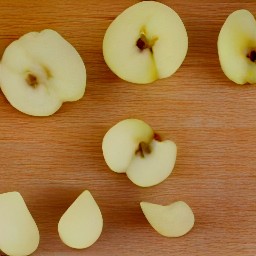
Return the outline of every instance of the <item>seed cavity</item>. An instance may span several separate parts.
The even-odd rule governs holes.
[[[149,145],[150,144],[148,144],[144,142],[140,142],[139,145],[138,150],[137,148],[136,154],[140,155],[143,159],[145,156],[146,155],[151,153],[151,149]]]
[[[34,88],[36,88],[38,85],[38,81],[36,76],[30,73],[29,73],[26,78],[26,81],[28,85]]]
[[[248,58],[251,60],[249,61],[256,62],[256,50],[254,50],[250,51],[247,55],[247,59]]]
[[[26,70],[25,73],[25,80],[28,85],[33,88],[37,88],[40,84],[42,84],[46,85],[48,80],[52,78],[52,74],[50,70],[46,67],[43,65],[39,65],[38,67],[31,71],[32,70]]]
[[[153,51],[153,47],[155,43],[158,39],[159,38],[155,37],[151,38],[152,39],[147,38],[146,34],[146,29],[144,28],[142,28],[140,34],[140,35],[136,42],[136,46],[142,51],[146,49],[149,49],[152,53]]]

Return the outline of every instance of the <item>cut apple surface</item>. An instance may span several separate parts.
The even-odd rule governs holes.
[[[252,84],[256,83],[256,22],[254,17],[249,11],[241,9],[243,10],[238,10],[230,14],[223,25],[220,31],[218,39],[218,50],[219,58],[222,70],[229,79],[238,84],[244,84],[248,83]]]
[[[17,192],[10,192],[8,193],[0,194],[0,250],[6,254],[12,256],[23,256],[32,254],[38,247],[40,238],[39,233],[37,226],[26,205],[21,195]]]
[[[146,123],[137,119],[126,119],[118,123],[111,128],[109,130],[104,136],[102,144],[103,155],[106,162],[110,169],[118,173],[126,173],[129,179],[138,186],[145,187],[153,186],[165,180],[171,173],[175,165],[177,149],[175,143],[169,140],[163,141],[159,141],[159,140],[151,127]]]
[[[96,202],[89,191],[87,189],[79,196],[67,210],[63,215],[60,220],[58,225],[58,229],[59,235],[62,241],[68,246],[77,249],[83,249],[88,247],[95,243],[100,236],[103,228],[103,220],[101,212]]]
[[[174,167],[176,159],[176,153],[177,149],[175,143],[169,140],[161,142],[154,140],[149,143],[150,153],[145,153],[144,157],[139,154],[134,155],[130,162],[126,172],[127,175],[130,180],[137,185],[143,187],[147,187],[155,185],[162,182],[164,180],[169,176]]]
[[[102,147],[105,160],[110,169],[118,173],[125,173],[132,159],[135,155],[135,153],[138,149],[140,142],[149,143],[153,138],[154,134],[152,129],[149,125],[142,121],[137,119],[127,119],[120,122],[111,128],[105,135],[103,141]]]
[[[195,220],[194,215],[192,210],[185,202],[181,201],[177,201],[169,205],[164,206],[156,204],[145,202],[141,202],[141,208],[146,218],[152,227],[160,234],[167,237],[179,237],[184,235],[190,231],[194,225]]]
[[[119,77],[127,81],[140,84],[150,83],[158,79],[169,77],[180,67],[186,55],[188,47],[188,39],[186,30],[182,21],[176,12],[167,6],[158,2],[152,1],[142,1],[130,7],[120,14],[109,26],[105,34],[103,42],[103,53],[105,61],[111,70]]]
[[[22,36],[17,40],[11,43],[6,49],[3,55],[1,63],[1,89],[8,100],[15,108],[24,113],[35,116],[47,116],[56,112],[61,106],[63,102],[70,101],[75,101],[79,99],[84,95],[86,84],[86,70],[82,59],[74,47],[55,31],[48,29],[39,32],[31,32]]]

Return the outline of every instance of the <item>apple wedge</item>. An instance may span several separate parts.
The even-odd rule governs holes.
[[[191,209],[185,202],[181,201],[177,201],[169,205],[164,206],[156,204],[145,202],[140,203],[142,210],[146,218],[150,224],[157,232],[163,236],[168,237],[179,237],[184,235],[190,231],[194,225],[195,220],[194,215]]]
[[[241,9],[243,10],[238,10],[230,14],[227,18],[220,31],[217,44],[220,63],[222,69],[224,73],[229,79],[238,84],[247,84],[245,83],[256,84],[256,23],[255,18],[249,11]]]
[[[55,31],[47,29],[40,32],[31,32],[24,35],[17,40],[13,42],[6,48],[1,61],[1,75],[0,82],[2,91],[11,105],[20,111],[29,115],[38,116],[49,116],[56,112],[61,106],[63,102],[79,100],[84,95],[86,84],[86,70],[82,59],[74,47]]]
[[[166,179],[171,173],[174,167],[176,159],[177,149],[175,143],[168,140],[164,141],[160,141],[159,136],[155,134],[152,128],[146,123],[137,119],[127,119],[122,121],[121,121],[108,130],[103,139],[102,146],[103,155],[106,163],[111,170],[118,173],[126,173],[128,178],[135,184],[142,187],[147,187],[157,185]]]
[[[184,25],[178,14],[173,10],[164,4],[154,1],[142,1],[130,7],[121,13],[110,25],[106,31],[103,42],[103,55],[106,63],[115,74],[122,79],[133,83],[142,84],[150,83],[156,80],[168,77],[175,73],[185,59],[188,47],[188,36]]]
[[[6,254],[12,256],[23,256],[32,254],[38,247],[40,238],[39,233],[37,226],[26,205],[20,193],[16,192],[10,192],[8,193],[0,194],[0,250]]]
[[[103,220],[101,212],[96,202],[89,191],[87,190],[80,194],[79,196],[67,210],[63,215],[60,220],[58,225],[58,229],[59,235],[64,244],[70,247],[77,249],[83,249],[88,247],[95,243],[100,236],[103,228]]]

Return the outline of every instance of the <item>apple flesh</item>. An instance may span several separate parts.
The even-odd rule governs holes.
[[[139,154],[134,155],[131,162],[127,169],[126,173],[129,179],[135,184],[142,187],[149,187],[157,184],[161,182],[167,178],[170,174],[174,167],[176,159],[176,144],[169,140],[161,142],[154,140],[149,143],[150,152],[146,152],[143,157]]]
[[[179,237],[184,235],[190,231],[194,225],[195,220],[194,215],[192,210],[184,201],[178,201],[166,206],[144,202],[140,202],[141,208],[146,218],[150,224],[157,232],[163,236],[168,237]]]
[[[26,205],[21,195],[17,192],[10,192],[8,193],[0,194],[0,250],[6,254],[12,256],[20,256],[29,255],[33,253],[38,247],[40,238],[39,233],[37,226]]]
[[[137,119],[126,119],[113,126],[105,135],[103,139],[102,148],[104,157],[107,164],[112,171],[119,173],[125,173],[131,161],[135,154],[138,149],[140,142],[149,143],[153,138],[154,134],[152,129],[149,125],[142,121]]]
[[[220,31],[218,39],[218,50],[219,58],[222,70],[229,79],[238,84],[244,84],[248,83],[252,84],[256,83],[256,22],[254,17],[249,11],[241,9],[243,10],[238,10],[230,14],[223,25]]]
[[[95,243],[100,236],[103,228],[103,220],[101,212],[96,202],[89,191],[87,190],[80,194],[79,196],[67,210],[63,215],[60,220],[58,225],[58,229],[59,235],[64,244],[70,247],[77,249],[83,249],[88,247]]]
[[[6,48],[1,61],[1,79],[0,77],[1,88],[4,94],[13,107],[26,114],[36,116],[46,116],[51,115],[57,111],[61,106],[63,102],[70,101],[75,101],[79,99],[84,95],[86,84],[86,70],[82,59],[74,47],[55,31],[48,29],[39,32],[31,32],[24,35],[17,40],[13,42]]]
[[[135,119],[127,119],[121,121],[108,130],[103,139],[102,148],[104,158],[109,168],[113,171],[119,173],[126,173],[129,179],[138,186],[145,187],[153,186],[162,182],[170,175],[174,167],[176,159],[177,149],[175,143],[168,140],[160,142],[153,130],[148,124],[141,120]]]
[[[150,83],[156,80],[168,77],[175,73],[182,63],[186,55],[188,47],[188,36],[184,24],[176,12],[167,6],[161,3],[153,1],[142,1],[130,7],[120,14],[109,26],[105,34],[103,42],[103,54],[106,63],[113,72],[122,79],[133,83],[144,84]]]

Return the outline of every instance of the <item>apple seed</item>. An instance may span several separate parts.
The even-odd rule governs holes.
[[[155,37],[154,38],[150,40],[149,41],[146,37],[144,33],[145,32],[142,32],[140,38],[137,40],[136,45],[142,52],[144,49],[148,49],[152,52],[153,52],[152,48],[157,40],[159,38]]]
[[[247,54],[247,56],[252,62],[256,62],[256,51],[254,50],[251,51],[251,52]]]
[[[29,73],[27,76],[26,81],[28,84],[29,85],[34,88],[36,88],[38,84],[38,81],[36,76],[32,74]]]

